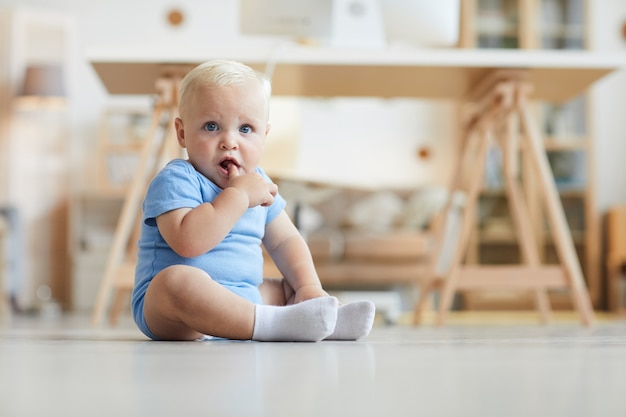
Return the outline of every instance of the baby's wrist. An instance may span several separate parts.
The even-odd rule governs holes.
[[[232,186],[229,186],[223,190],[226,191],[230,191],[231,194],[236,194],[240,196],[239,198],[243,201],[245,202],[246,206],[249,206],[250,202],[250,200],[248,194],[244,191],[236,187]]]
[[[295,289],[296,292],[304,288],[315,287],[320,288],[321,290],[322,286],[321,283],[306,283],[308,284],[303,284],[297,287],[297,289]]]
[[[321,284],[322,283],[312,283],[310,284],[304,284],[295,289],[295,293],[298,294],[310,294],[308,295],[315,294],[321,295],[326,294],[326,293],[323,288]]]

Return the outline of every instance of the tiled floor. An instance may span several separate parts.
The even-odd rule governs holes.
[[[71,317],[59,321],[13,320],[0,326],[0,416],[300,416],[572,416],[599,417],[626,416],[626,322],[604,318],[591,328],[582,327],[574,320],[556,320],[553,324],[542,326],[530,321],[478,324],[457,320],[444,327],[376,326],[369,338],[359,342],[323,342],[315,344],[237,342],[221,340],[183,343],[146,341],[127,321],[116,328],[92,328],[85,317]]]

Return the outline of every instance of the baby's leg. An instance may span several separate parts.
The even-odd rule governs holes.
[[[251,338],[254,326],[255,308],[253,303],[236,295],[210,278],[203,270],[189,266],[177,265],[165,269],[155,276],[145,293],[144,312],[147,325],[153,334],[162,340],[193,340],[204,335],[210,335],[233,339],[247,340]]]
[[[270,341],[319,341],[331,334],[335,326],[337,315],[337,299],[329,297],[324,297],[289,306],[255,305],[247,300],[236,295],[210,278],[205,272],[193,267],[178,265],[163,270],[151,281],[145,296],[144,313],[147,324],[153,334],[162,340],[193,340],[206,334],[231,339]]]

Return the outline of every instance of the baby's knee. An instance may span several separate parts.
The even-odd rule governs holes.
[[[198,291],[202,284],[211,278],[206,272],[194,267],[183,265],[172,265],[162,270],[153,278],[148,287],[147,294],[149,292],[156,293],[174,300],[181,297],[184,299],[188,296]]]

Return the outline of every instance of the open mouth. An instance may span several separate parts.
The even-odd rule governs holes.
[[[224,158],[219,164],[224,170],[228,172],[231,165],[233,165],[238,168],[239,168],[239,165],[235,159],[231,158]]]

